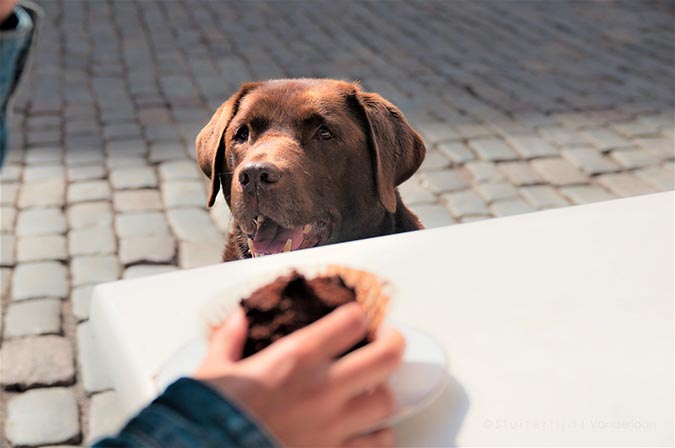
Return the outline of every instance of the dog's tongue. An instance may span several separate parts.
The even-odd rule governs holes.
[[[271,254],[283,252],[288,240],[291,240],[291,250],[296,250],[301,244],[303,240],[303,233],[302,228],[290,229],[283,228],[270,219],[266,219],[257,231],[253,240],[253,247],[256,253],[261,254]]]

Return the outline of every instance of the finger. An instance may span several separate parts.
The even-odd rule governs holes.
[[[384,384],[380,384],[370,392],[359,395],[351,399],[344,408],[343,414],[340,425],[349,434],[360,434],[375,426],[394,413],[396,406],[396,400],[394,395],[390,388]]]
[[[285,342],[301,348],[312,357],[319,356],[330,359],[342,354],[361,340],[367,336],[367,325],[365,313],[360,305],[356,303],[351,303],[339,307],[328,315],[288,336]]]
[[[336,361],[332,366],[329,374],[334,385],[348,399],[385,381],[401,364],[405,348],[405,342],[400,333],[392,329],[384,329],[373,342],[351,353]]]
[[[243,309],[238,305],[226,319],[221,326],[215,329],[210,339],[210,343],[209,352],[233,362],[241,359],[247,335],[248,323]]]
[[[389,428],[384,428],[386,429],[379,430],[370,434],[353,438],[346,442],[342,447],[349,448],[384,448],[393,447],[395,443],[395,439],[393,430]]]

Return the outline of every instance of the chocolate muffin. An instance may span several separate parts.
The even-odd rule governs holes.
[[[344,304],[357,300],[357,294],[354,288],[348,286],[340,275],[330,275],[307,279],[295,270],[291,274],[279,277],[274,281],[256,290],[247,298],[241,300],[241,305],[244,309],[249,323],[249,328],[244,350],[243,357],[248,357],[265,348],[280,338],[314,322]],[[351,351],[368,343],[370,338],[366,337],[347,352]]]

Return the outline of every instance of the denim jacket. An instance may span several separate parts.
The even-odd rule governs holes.
[[[12,23],[11,29],[0,29],[0,169],[3,164],[7,147],[7,131],[6,126],[8,105],[11,97],[15,91],[26,68],[29,54],[35,39],[38,20],[41,15],[41,10],[30,2],[24,2],[16,6],[7,21]]]
[[[165,392],[127,423],[117,436],[105,438],[93,444],[95,448],[129,448],[146,447],[169,448],[228,448],[233,447],[258,448],[275,447],[273,440],[265,431],[240,409],[203,383],[189,378],[181,378],[167,388]]]

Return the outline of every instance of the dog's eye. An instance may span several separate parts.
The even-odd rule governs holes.
[[[316,137],[317,138],[323,140],[328,140],[334,137],[333,135],[327,127],[323,126],[322,126],[317,130]]]
[[[249,136],[249,131],[248,126],[244,125],[239,128],[234,136],[234,140],[240,143],[246,142],[248,140]]]

